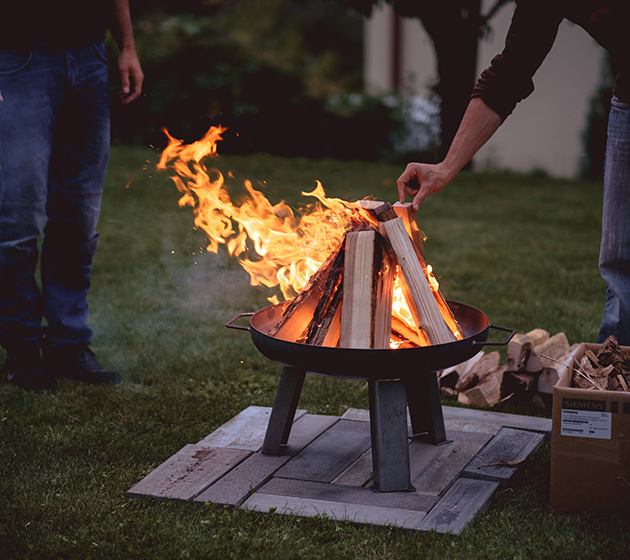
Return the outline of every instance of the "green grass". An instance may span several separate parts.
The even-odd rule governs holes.
[[[236,314],[265,307],[267,292],[249,286],[247,275],[224,254],[207,254],[203,235],[192,228],[192,211],[177,207],[179,195],[169,178],[154,170],[158,155],[149,149],[114,148],[100,225],[101,238],[90,297],[91,322],[95,329],[93,348],[104,363],[121,374],[124,382],[119,388],[91,387],[64,381],[54,392],[30,394],[1,382],[0,388],[0,558],[366,558],[461,558],[625,558],[630,547],[630,533],[621,521],[586,515],[553,515],[548,512],[550,448],[546,444],[509,488],[504,489],[489,509],[458,537],[407,532],[403,530],[252,513],[226,508],[129,499],[124,492],[186,444],[195,443],[249,405],[271,406],[280,368],[256,352],[247,333],[224,329],[224,323]],[[589,182],[555,180],[539,176],[465,174],[424,204],[418,219],[427,236],[426,253],[438,276],[445,296],[483,309],[493,323],[525,331],[536,327],[565,332],[571,342],[592,341],[596,336],[605,297],[597,266],[600,220],[600,184]],[[352,200],[369,195],[394,202],[397,166],[354,162],[291,160],[259,156],[219,158],[217,165],[257,184],[261,180],[270,200],[304,204],[299,191],[310,191],[319,178],[329,195]],[[309,376],[299,405],[313,413],[340,414],[350,407],[367,408],[367,395],[362,383]]]

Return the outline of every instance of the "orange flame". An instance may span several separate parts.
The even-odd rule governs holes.
[[[273,303],[294,298],[307,284],[309,279],[341,242],[354,220],[374,222],[369,213],[363,210],[359,204],[327,197],[321,183],[317,180],[315,190],[300,193],[316,200],[301,208],[298,215],[283,201],[274,205],[248,181],[243,182],[247,193],[239,206],[233,203],[227,190],[225,178],[218,169],[208,168],[203,161],[207,158],[217,156],[217,145],[227,128],[218,126],[210,128],[201,139],[187,145],[163,130],[169,140],[156,167],[161,170],[172,169],[176,174],[171,177],[181,194],[179,206],[191,206],[194,211],[194,224],[206,234],[208,239],[207,251],[216,253],[222,245],[250,275],[250,283],[277,289],[280,293],[268,298]],[[394,283],[393,314],[415,329],[416,325],[403,294],[399,277]],[[442,314],[454,333],[457,328],[444,302]],[[427,275],[434,294],[439,294],[439,285],[427,266]],[[420,344],[428,344],[425,334],[419,330]],[[439,305],[441,296],[436,296]]]
[[[203,161],[207,156],[216,156],[217,144],[226,128],[213,126],[200,140],[188,145],[166,133],[169,141],[160,158],[158,169],[172,168],[178,174],[172,178],[182,195],[178,205],[194,207],[195,227],[204,231],[208,238],[207,250],[216,253],[221,245],[225,246],[229,254],[237,259],[250,276],[251,285],[259,285],[279,289],[284,299],[291,299],[304,288],[311,276],[340,243],[351,222],[351,217],[361,213],[367,216],[358,204],[327,197],[321,184],[317,180],[315,190],[301,195],[315,198],[314,202],[302,208],[299,216],[283,201],[274,205],[248,181],[244,183],[247,193],[245,200],[238,206],[233,204],[226,189],[224,176],[216,169],[209,170]],[[274,303],[278,303],[278,295],[269,299]]]

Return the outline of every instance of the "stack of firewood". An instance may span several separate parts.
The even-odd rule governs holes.
[[[549,332],[542,329],[535,329],[525,334],[516,334],[508,344],[507,363],[502,364],[500,353],[496,351],[486,353],[482,351],[466,362],[438,372],[441,391],[445,394],[457,397],[459,402],[466,405],[481,407],[491,407],[503,401],[509,401],[523,405],[533,405],[545,408],[550,404],[553,387],[566,367],[571,362],[573,354],[580,344],[569,345],[566,335],[561,332],[551,336]]]

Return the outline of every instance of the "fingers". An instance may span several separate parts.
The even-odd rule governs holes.
[[[408,164],[404,172],[400,176],[397,181],[397,186],[399,197],[399,201],[403,204],[405,201],[405,197],[409,196],[413,197],[418,191],[420,182],[417,174],[412,167],[412,164]]]

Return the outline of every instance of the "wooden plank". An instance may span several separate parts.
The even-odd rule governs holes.
[[[244,502],[248,495],[270,479],[273,474],[277,470],[314,439],[336,422],[337,418],[332,416],[314,415],[307,414],[295,422],[290,435],[289,446],[285,453],[280,456],[257,453],[252,454],[195,498],[195,502],[205,503],[209,501],[216,504],[238,506]]]
[[[278,471],[275,476],[324,482],[330,482],[361,456],[371,445],[369,425],[363,422],[355,422],[347,420],[341,420],[320,436]]]
[[[411,293],[413,301],[409,308],[415,307],[421,326],[425,331],[431,344],[441,344],[455,341],[456,337],[447,325],[442,316],[432,290],[423,271],[401,217],[383,222],[387,237],[392,246],[402,273]]]
[[[472,521],[478,514],[486,510],[492,498],[499,487],[498,483],[489,481],[460,478],[456,482],[436,506],[432,509],[419,526],[420,530],[459,535],[468,523]]]
[[[253,451],[258,451],[262,446],[264,438],[271,412],[271,407],[249,406],[203,439],[198,443],[206,446],[217,447],[228,447]],[[295,421],[305,414],[306,410],[296,410]]]
[[[151,496],[159,498],[175,500],[191,500],[246,458],[252,452],[244,450],[224,448],[216,448],[200,445],[189,444],[182,449],[136,484],[126,494],[132,497]]]
[[[369,489],[364,489],[339,485],[333,485],[317,482],[286,479],[275,477],[259,489],[259,493],[279,496],[304,498],[359,505],[372,506],[386,508],[400,508],[408,511],[427,512],[438,502],[438,498],[432,494],[417,492],[375,492]]]
[[[374,279],[375,249],[376,231],[372,230],[358,232],[349,232],[346,237],[346,247],[344,265],[343,289],[344,293],[341,312],[340,347],[355,348],[371,348],[373,343]]]
[[[510,428],[502,428],[498,433],[474,458],[466,467],[463,474],[468,477],[494,481],[502,483],[508,482],[520,464],[544,442],[544,436],[538,433]]]
[[[424,512],[415,512],[403,509],[389,508],[341,503],[303,498],[277,496],[255,493],[243,504],[243,508],[258,512],[272,512],[278,514],[308,517],[316,517],[325,516],[329,519],[339,521],[386,526],[391,526],[413,530],[419,528],[426,515]]]

